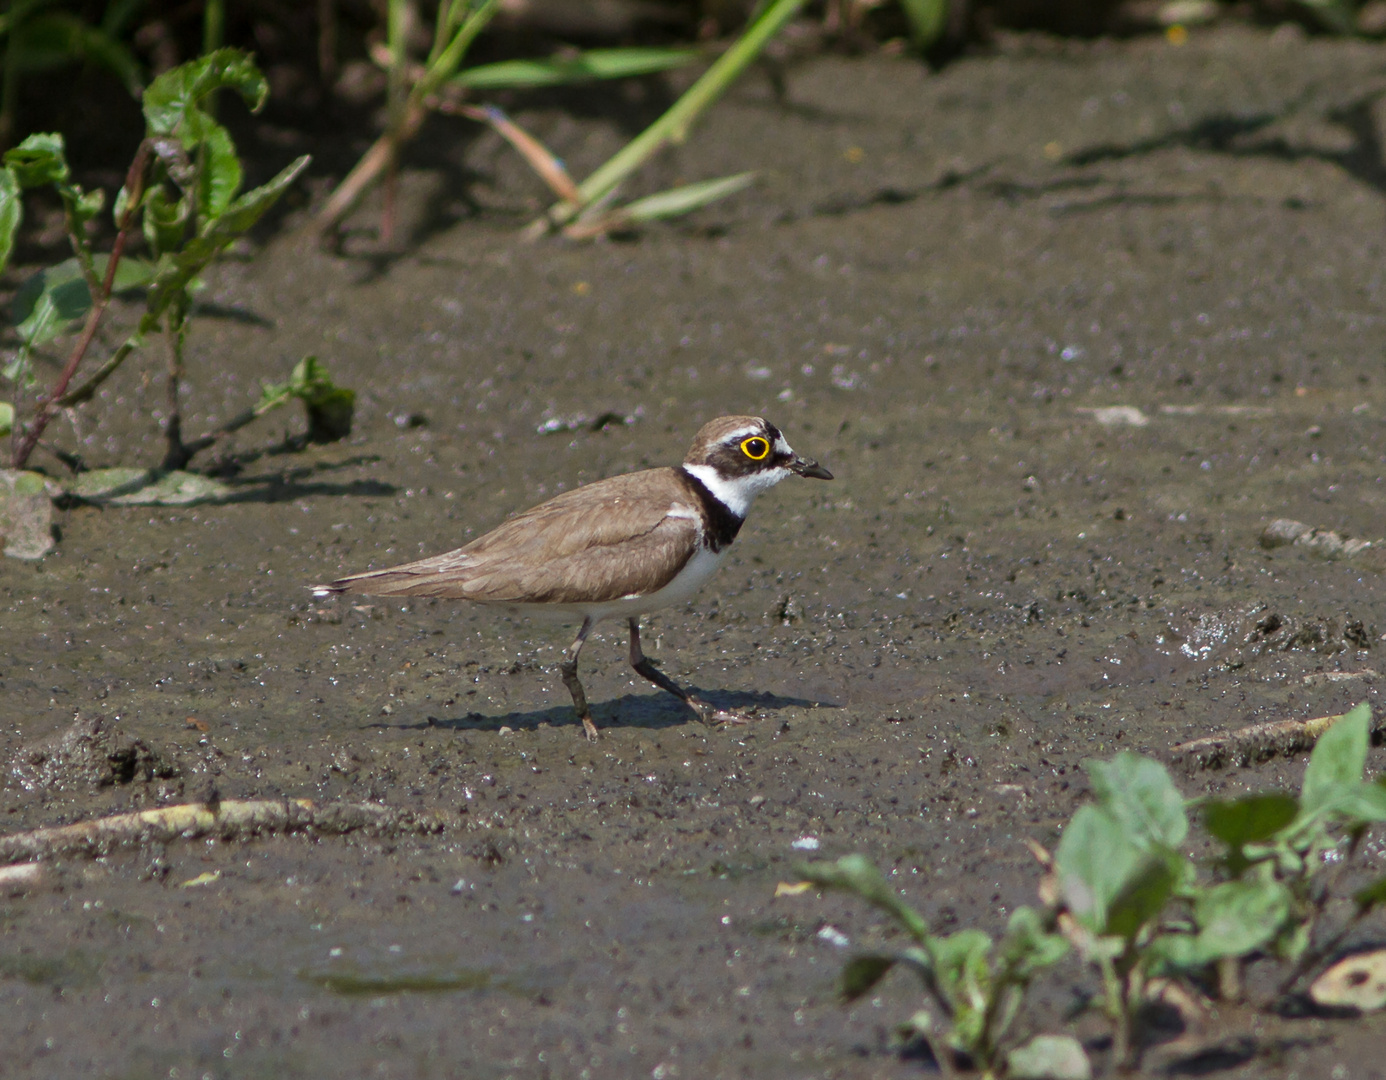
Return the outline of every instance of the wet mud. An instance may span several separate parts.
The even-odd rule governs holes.
[[[905,60],[815,58],[787,71],[784,97],[753,75],[641,183],[644,190],[759,166],[759,187],[681,224],[595,247],[516,240],[543,194],[496,140],[440,122],[428,130],[433,166],[405,173],[407,245],[380,249],[361,223],[338,257],[279,241],[216,272],[190,340],[188,430],[234,414],[309,351],[360,395],[351,439],[294,453],[273,450],[290,419],[241,432],[231,505],[64,510],[59,549],[38,563],[0,562],[0,677],[5,833],[192,800],[297,798],[367,802],[443,816],[441,833],[183,840],[54,861],[40,886],[0,900],[0,1077],[907,1077],[932,1068],[892,1048],[889,1031],[917,1002],[904,977],[850,1008],[834,996],[842,960],[885,934],[876,916],[844,898],[773,895],[804,854],[869,853],[939,928],[1000,928],[1013,906],[1034,901],[1038,872],[1022,840],[1051,844],[1088,789],[1081,760],[1124,749],[1164,756],[1174,744],[1261,721],[1321,716],[1376,697],[1385,663],[1386,593],[1375,561],[1260,539],[1276,518],[1367,541],[1385,536],[1382,53],[1376,46],[1227,27],[1174,47],[1161,40],[1072,44],[1020,37],[932,76]],[[601,626],[581,658],[602,741],[585,742],[554,668],[572,630],[440,602],[312,601],[306,585],[461,545],[514,512],[581,482],[679,459],[701,421],[730,411],[764,414],[837,475],[833,483],[787,482],[761,499],[720,575],[694,603],[647,620],[646,651],[717,704],[756,711],[755,725],[714,731],[627,668],[621,627]],[[1382,1019],[1287,1018],[1220,1009],[1175,1071],[1236,1077],[1381,1076]],[[156,464],[162,387],[152,352],[85,416],[81,452],[91,464]],[[582,174],[624,137],[598,115],[575,119],[542,104],[515,112]],[[1179,776],[1186,793],[1237,792],[1298,783],[1304,757]],[[1073,966],[1043,984],[1033,1020],[1052,1029],[1094,981]]]

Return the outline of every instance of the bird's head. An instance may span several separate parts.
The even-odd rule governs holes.
[[[761,417],[727,416],[710,421],[697,434],[683,463],[684,469],[696,477],[738,517],[744,517],[755,496],[791,474],[827,480],[833,475],[814,460],[801,457],[793,451],[778,428]]]

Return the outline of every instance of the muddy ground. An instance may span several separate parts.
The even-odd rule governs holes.
[[[1021,37],[933,76],[908,60],[817,58],[789,68],[783,99],[754,74],[642,186],[762,168],[759,187],[682,224],[596,247],[516,241],[543,193],[496,139],[439,120],[404,181],[406,241],[384,250],[361,227],[336,257],[279,238],[218,270],[191,342],[191,430],[237,411],[308,351],[361,394],[349,442],[258,457],[296,417],[244,432],[234,505],[66,510],[59,550],[36,564],[0,561],[3,832],[210,796],[370,801],[442,815],[438,835],[180,842],[50,866],[45,886],[0,900],[0,1077],[910,1077],[932,1066],[894,1052],[887,1032],[918,1000],[903,976],[853,1008],[834,998],[845,950],[817,935],[830,925],[858,946],[881,940],[880,919],[846,898],[772,897],[811,836],[822,854],[870,853],[938,926],[999,928],[1014,905],[1033,902],[1037,875],[1022,839],[1052,843],[1088,787],[1079,762],[1125,748],[1160,755],[1178,741],[1260,720],[1323,715],[1378,696],[1386,597],[1374,565],[1258,546],[1262,526],[1280,516],[1374,540],[1386,534],[1382,108],[1386,55],[1378,46],[1232,28],[1195,35],[1182,49],[1157,39],[1073,44]],[[680,457],[701,421],[726,412],[762,412],[838,478],[791,482],[762,498],[720,577],[694,604],[650,618],[646,649],[719,703],[758,710],[755,726],[711,731],[625,667],[622,634],[607,627],[587,645],[582,667],[603,740],[585,743],[553,667],[572,630],[438,602],[312,602],[306,584],[450,548],[562,488]],[[1381,1077],[1382,1020],[1294,1019],[1222,1009],[1193,1040],[1209,1053],[1175,1067],[1233,1077]],[[161,383],[154,354],[85,412],[81,450],[91,464],[157,464]],[[100,759],[43,772],[28,749],[67,730],[75,713],[116,722],[139,766],[104,775]],[[620,143],[620,126],[540,100],[518,113],[582,174]],[[1297,783],[1303,759],[1179,778],[1190,795]],[[1074,965],[1043,983],[1032,1021],[1051,1027],[1095,982]],[[541,435],[545,421],[608,415],[630,420]],[[1109,1068],[1096,1020],[1086,1021],[1099,1071]]]

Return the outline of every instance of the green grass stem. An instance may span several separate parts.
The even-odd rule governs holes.
[[[531,233],[539,233],[568,222],[583,209],[604,199],[666,144],[683,142],[694,121],[727,90],[774,36],[802,7],[804,0],[774,0],[769,6],[730,48],[657,120],[598,169],[579,186],[580,203],[559,202],[531,227]]]
[[[212,53],[222,46],[224,37],[225,17],[224,0],[205,0],[203,20],[203,37],[202,50],[204,54]]]

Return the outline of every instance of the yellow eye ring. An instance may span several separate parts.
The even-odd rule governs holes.
[[[740,445],[743,453],[753,461],[762,461],[769,455],[771,448],[770,443],[764,437],[755,436],[745,439]]]

